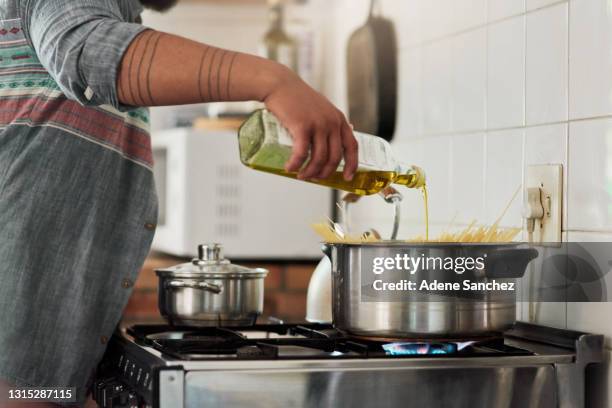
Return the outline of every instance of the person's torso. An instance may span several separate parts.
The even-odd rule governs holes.
[[[116,151],[128,159],[149,168],[153,165],[149,137],[149,117],[148,110],[144,108],[136,108],[123,113],[107,105],[98,107],[84,106],[67,98],[53,78],[40,63],[35,51],[27,41],[19,14],[19,0],[0,0],[0,130],[5,130],[12,125],[23,125],[43,129],[47,127],[64,130],[68,134],[84,139]],[[138,0],[127,0],[118,2],[125,21],[136,21],[142,9]]]
[[[45,69],[24,34],[17,1],[0,0],[0,260],[0,348],[8,351],[0,356],[0,374],[17,377],[36,385],[67,384],[83,384],[90,374],[90,369],[99,360],[114,329],[153,238],[157,215],[157,204],[152,171],[152,158],[147,109],[137,109],[121,112],[109,106],[87,107],[67,98],[51,75]],[[126,9],[126,20],[138,17]],[[124,7],[133,0],[116,0]]]

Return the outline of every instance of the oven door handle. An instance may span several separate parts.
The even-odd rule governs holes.
[[[221,285],[214,284],[204,281],[190,281],[172,280],[165,283],[166,288],[175,289],[184,288],[188,288],[193,289],[202,290],[216,294],[221,293],[222,289]]]

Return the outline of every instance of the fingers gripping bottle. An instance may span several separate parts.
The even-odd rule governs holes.
[[[391,145],[382,138],[358,132],[354,132],[359,147],[358,160],[358,168],[352,181],[344,181],[343,174],[344,162],[340,163],[336,171],[326,178],[318,180],[303,180],[313,183],[362,195],[371,195],[379,192],[391,184],[399,184],[411,188],[424,188],[426,179],[424,172],[418,167],[405,165],[397,162],[393,156]],[[266,110],[257,110],[241,126],[238,132],[240,156],[242,163],[254,169],[296,179],[298,173],[285,171],[285,165],[292,153],[293,141],[289,133],[272,113]]]

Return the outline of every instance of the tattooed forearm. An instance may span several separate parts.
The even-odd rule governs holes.
[[[156,33],[155,39],[153,41],[149,58],[147,62],[146,81],[145,80],[146,86],[146,94],[148,98],[148,106],[155,106],[156,104],[152,94],[151,79],[151,69],[156,55],[160,40],[163,35],[162,33]]]
[[[233,67],[235,59],[236,59],[237,53],[232,53],[231,58],[229,64],[227,75],[226,94],[226,96],[227,100],[231,100],[230,86]]]
[[[119,94],[119,99],[126,101],[133,101],[134,99],[131,87],[129,85],[129,80],[122,80],[124,76],[120,75],[118,86]],[[126,71],[128,78],[131,74],[136,54],[135,50],[138,44],[134,44],[138,40],[137,38],[127,52],[123,59],[122,68],[127,59],[127,65],[123,71]]]
[[[147,53],[152,54],[152,49],[151,51],[150,45],[152,38],[156,36],[156,33],[152,31],[147,31],[143,37],[147,36],[145,41],[144,39],[144,44],[142,48],[142,55],[138,62],[135,72],[136,72],[135,80],[130,83],[135,84],[135,89],[137,96],[137,98],[135,94],[135,101],[140,105],[146,105],[147,102],[144,98],[143,93],[144,83],[146,86],[146,78],[144,74],[143,75],[143,70],[149,68],[142,64],[147,58]]]
[[[159,40],[162,34],[149,29],[137,37],[128,49],[124,59],[129,61],[124,69],[121,70],[118,80],[118,93],[120,100],[127,102],[131,105],[138,106],[150,105],[154,104],[152,98],[148,81],[150,74],[151,65]]]
[[[217,70],[217,75],[216,79],[217,87],[217,98],[218,100],[222,100],[223,98],[221,94],[222,83],[221,78],[222,70],[221,72],[226,57],[228,53],[229,52],[223,51],[222,57],[220,59]]]
[[[208,80],[207,97],[205,101],[208,102],[214,101],[214,98],[212,93],[213,85],[213,77],[214,67],[216,62],[216,58],[220,50],[221,49],[215,48],[214,48],[210,62],[210,64],[208,64],[207,76]]]
[[[200,100],[203,101],[205,100],[204,94],[202,88],[202,80],[203,76],[202,73],[205,65],[204,65],[206,58],[206,57],[211,49],[211,47],[204,47],[206,48],[202,51],[202,55],[199,68],[198,71],[201,75],[198,75],[198,89]]]
[[[262,100],[275,82],[273,75],[278,68],[275,63],[256,57],[225,50],[188,40],[180,37],[151,30],[147,30],[137,36],[129,46],[120,65],[117,80],[117,90],[119,101],[125,105],[136,106],[151,106],[238,100]]]

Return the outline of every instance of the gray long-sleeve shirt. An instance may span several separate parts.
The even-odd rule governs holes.
[[[142,9],[137,0],[0,0],[0,351],[0,379],[22,386],[77,387],[78,402],[83,402],[87,385],[126,304],[132,284],[148,251],[156,223],[157,205],[151,168],[152,163],[147,110],[124,107],[118,101],[115,82],[120,61],[128,45],[145,28],[135,22]]]

